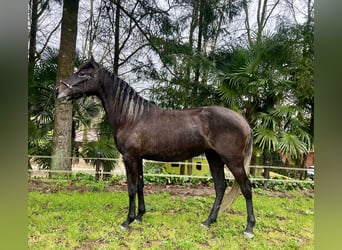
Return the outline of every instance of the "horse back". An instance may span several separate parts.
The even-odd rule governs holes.
[[[223,140],[236,141],[235,137],[240,137],[247,133],[248,124],[240,115],[233,111],[226,108],[215,106],[202,107],[182,110],[171,110],[161,109],[146,115],[133,126],[126,130],[121,131],[116,137],[117,145],[120,151],[125,151],[129,150],[131,154],[137,155],[141,158],[166,161],[175,160],[183,160],[195,156],[215,147],[216,141]]]

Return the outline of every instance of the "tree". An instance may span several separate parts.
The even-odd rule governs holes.
[[[247,0],[243,0],[243,7],[245,14],[245,25],[247,36],[247,40],[250,47],[254,42],[258,43],[261,42],[263,34],[267,24],[268,24],[270,18],[279,4],[281,0],[258,0],[256,6],[256,12],[254,16],[256,17],[256,20],[252,20],[249,14],[250,5],[256,2],[252,2]],[[255,21],[257,25],[256,30],[253,32],[251,25],[252,21]],[[253,36],[255,36],[255,39],[253,39]]]
[[[223,100],[231,107],[243,113],[253,128],[255,135],[256,148],[260,148],[264,155],[264,160],[270,155],[280,153],[287,156],[295,161],[296,165],[304,166],[301,161],[313,144],[313,131],[310,126],[313,116],[313,51],[307,43],[307,36],[311,37],[313,29],[308,29],[307,24],[291,27],[281,26],[277,34],[268,37],[264,36],[259,42],[253,43],[248,49],[242,48],[218,55],[217,66],[224,71],[222,84],[220,90]]]
[[[35,63],[32,74],[28,83],[28,151],[29,155],[50,155],[51,151],[51,147],[53,124],[54,95],[54,91],[57,67],[57,50],[47,49],[44,58]],[[32,160],[42,168],[46,168],[50,167],[50,158],[33,158]]]
[[[49,11],[49,6],[50,0],[43,1],[35,0],[29,0],[29,12],[30,16],[29,23],[29,38],[28,61],[28,79],[29,85],[33,86],[32,85],[34,81],[34,73],[36,62],[40,59],[41,55],[44,51],[51,36],[55,32],[59,25],[56,26],[45,39],[45,41],[42,47],[38,52],[37,47],[37,33],[39,30],[39,20],[48,9]],[[60,3],[60,0],[55,0],[55,2]]]
[[[29,66],[31,70],[33,70],[35,62],[40,59],[41,55],[48,46],[47,45],[50,39],[54,32],[59,28],[60,22],[56,25],[56,27],[52,29],[46,37],[44,37],[45,41],[41,41],[43,44],[38,52],[37,45],[37,33],[40,27],[38,23],[42,18],[44,14],[50,10],[51,1],[47,0],[29,0],[29,11],[30,15],[29,24],[29,48],[28,52],[29,52],[28,56]],[[54,0],[55,3],[61,4],[61,0]]]
[[[36,57],[36,36],[38,25],[38,16],[39,18],[38,10],[38,0],[32,0],[30,1],[31,17],[30,27],[29,38],[29,66],[33,64],[34,64]]]
[[[223,27],[228,25],[234,16],[238,14],[241,9],[239,6],[239,1],[234,2],[223,0],[212,1],[202,0],[200,1],[179,1],[181,10],[177,21],[171,22],[177,29],[172,34],[162,33],[155,39],[156,46],[160,52],[160,57],[163,58],[167,66],[160,69],[156,67],[152,67],[151,77],[157,82],[151,90],[153,99],[163,106],[174,108],[184,108],[203,105],[219,104],[220,102],[214,86],[208,77],[214,69],[211,55],[216,52],[218,44],[222,43],[228,33],[227,29]]]
[[[72,101],[65,102],[55,101],[54,125],[52,151],[51,170],[71,170],[71,164],[72,146],[71,142],[72,132]],[[61,33],[60,48],[58,60],[57,77],[57,84],[58,86],[61,80],[66,78],[73,72],[76,50],[77,25],[78,15],[78,10],[79,0],[64,0],[63,5],[63,12]]]

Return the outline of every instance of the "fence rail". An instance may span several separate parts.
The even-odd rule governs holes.
[[[93,174],[95,175],[100,173],[103,174],[113,174],[119,176],[124,174],[124,172],[116,172],[116,173],[112,171],[108,172],[102,171],[96,171],[95,166],[94,169],[88,169],[72,168],[72,170],[62,170],[40,169],[41,168],[33,169],[28,169],[28,173],[39,173],[43,174],[56,173],[66,173],[64,174],[81,173]],[[170,174],[144,173],[144,176],[154,177],[177,178],[183,178],[206,179],[213,179],[209,174],[208,176],[202,175],[192,175]],[[255,177],[251,176],[250,179],[252,181],[264,181],[281,182],[304,183],[314,183],[314,181],[309,179],[303,180],[296,179],[285,176],[287,179],[270,178],[260,177]],[[250,168],[269,170],[274,169],[282,170],[299,171],[306,171],[308,170],[305,168],[282,167],[276,166],[250,165]],[[90,160],[113,161],[122,162],[122,158],[95,158],[85,157],[87,158],[79,157],[64,157],[64,158],[73,160],[77,160],[81,159],[86,160]],[[53,158],[53,156],[29,155],[28,156],[29,159],[45,158]],[[175,164],[192,165],[194,162],[169,162],[167,163]],[[166,162],[157,161],[149,160],[144,160],[144,163],[156,163],[165,164]],[[233,180],[234,178],[228,170],[228,175],[226,172],[225,176],[227,180]]]

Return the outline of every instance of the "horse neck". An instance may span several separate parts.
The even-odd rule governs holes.
[[[102,88],[98,95],[102,101],[102,103],[107,114],[109,121],[115,129],[117,129],[122,126],[132,124],[141,118],[141,116],[148,113],[157,107],[153,102],[148,101],[142,97],[130,86],[126,82],[119,78],[109,73],[104,71],[105,76],[103,80]]]

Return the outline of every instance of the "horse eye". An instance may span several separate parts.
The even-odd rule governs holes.
[[[79,72],[78,75],[78,77],[85,77],[87,75],[83,72]]]

